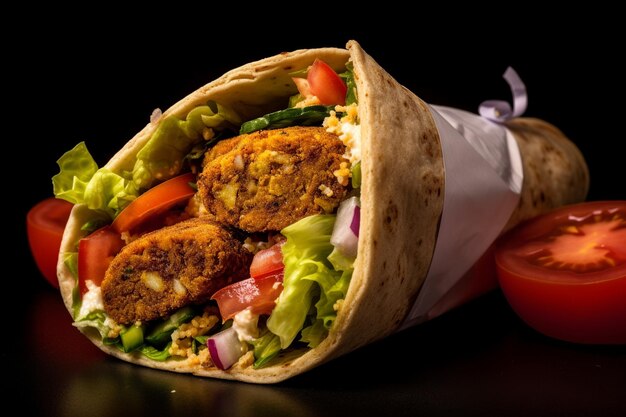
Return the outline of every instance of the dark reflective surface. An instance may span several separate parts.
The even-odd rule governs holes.
[[[40,415],[85,416],[143,415],[288,416],[369,415],[622,415],[626,410],[624,395],[626,388],[626,348],[620,347],[584,346],[558,342],[534,333],[519,321],[497,291],[431,322],[393,336],[278,385],[266,386],[206,379],[143,368],[122,362],[104,355],[73,328],[60,299],[54,291],[41,287],[32,299],[21,327],[25,332],[24,345],[15,352],[3,351],[3,363],[15,377],[14,394],[6,398],[27,398],[24,411]]]

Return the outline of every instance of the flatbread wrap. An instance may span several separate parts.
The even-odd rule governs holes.
[[[258,383],[275,383],[294,376],[359,347],[392,334],[400,328],[417,297],[428,272],[438,236],[446,186],[446,174],[440,138],[430,107],[391,76],[353,40],[344,49],[330,48],[300,50],[249,63],[198,89],[162,113],[156,111],[150,122],[102,168],[97,167],[81,144],[58,160],[62,171],[54,180],[56,196],[75,203],[63,237],[58,264],[59,290],[79,330],[104,352],[131,363],[171,371]],[[507,124],[519,146],[525,175],[520,200],[506,227],[558,206],[584,200],[588,187],[588,173],[582,154],[558,129],[538,119],[514,119]],[[179,184],[193,183],[180,200],[148,197],[158,187],[178,179]],[[319,83],[337,85],[328,67],[343,78],[343,98],[319,88]],[[270,250],[265,270],[254,273],[261,249]]]

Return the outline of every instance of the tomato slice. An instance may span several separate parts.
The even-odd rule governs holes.
[[[60,247],[64,229],[70,214],[73,205],[67,201],[54,198],[48,198],[38,203],[30,209],[27,215],[27,233],[30,249],[38,268],[47,281],[56,288],[59,288],[56,270]]]
[[[113,230],[111,226],[106,226],[79,240],[78,255],[78,272],[81,294],[87,292],[86,280],[90,280],[99,286],[104,278],[107,269],[115,255],[121,250],[125,243],[121,238],[120,234]]]
[[[345,105],[345,99],[347,91],[347,87],[344,82],[330,66],[323,61],[316,59],[308,71],[307,79],[311,93],[317,97],[323,105]]]
[[[584,203],[564,207],[526,222],[503,237],[498,244],[496,252],[496,262],[500,286],[512,307],[523,320],[540,332],[552,337],[572,342],[602,344],[626,344],[626,200]]]
[[[117,216],[112,225],[113,229],[120,233],[128,231],[136,227],[142,223],[162,213],[179,204],[187,201],[195,194],[195,190],[188,183],[195,181],[195,175],[192,173],[187,173],[168,180],[150,189],[133,201]]]
[[[255,254],[250,267],[250,275],[257,279],[270,275],[275,275],[283,272],[284,268],[283,258],[281,249],[285,241],[278,243],[267,249],[261,250]]]
[[[247,308],[251,310],[252,313],[262,315],[264,314],[269,315],[275,307],[275,301],[282,291],[283,287],[282,283],[283,277],[283,273],[270,275],[259,278],[250,278],[235,283],[218,290],[211,298],[217,302],[223,321],[231,319],[239,312]]]

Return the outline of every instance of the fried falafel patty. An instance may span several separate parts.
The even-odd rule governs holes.
[[[347,161],[343,157],[346,148],[336,135],[327,132],[321,127],[289,127],[281,129],[261,131],[243,135],[220,142],[205,155],[203,170],[198,179],[198,190],[203,203],[208,212],[212,214],[218,223],[229,225],[250,232],[262,232],[279,230],[307,216],[322,213],[331,213],[344,198],[349,186],[340,184],[334,172],[340,169],[340,164]]]
[[[113,260],[107,270],[101,286],[105,312],[119,324],[129,324],[139,321],[148,321],[166,316],[172,312],[186,305],[209,300],[215,291],[231,283],[248,277],[252,254],[226,230],[206,219],[195,218],[147,234],[128,244]]]

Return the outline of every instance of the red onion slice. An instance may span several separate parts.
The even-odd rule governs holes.
[[[355,258],[357,254],[358,241],[360,217],[360,210],[357,197],[351,197],[341,203],[337,211],[337,215],[330,242],[345,256]]]
[[[354,210],[353,213],[352,221],[350,225],[350,228],[357,238],[359,237],[360,221],[360,207],[357,205]]]
[[[221,370],[225,370],[231,367],[243,354],[242,347],[242,343],[239,341],[237,333],[234,328],[231,327],[216,334],[207,339],[207,345],[213,363]]]

